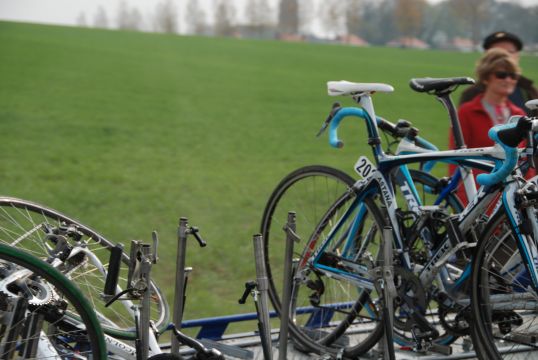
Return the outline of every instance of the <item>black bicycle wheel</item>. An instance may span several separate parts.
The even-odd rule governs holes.
[[[480,241],[473,264],[472,281],[472,308],[474,320],[474,326],[473,341],[482,341],[480,358],[485,359],[529,359],[538,357],[538,294],[533,285],[518,246],[518,238],[511,228],[505,212],[501,210],[496,213],[488,224]],[[529,236],[523,235],[526,241],[536,246],[536,240]]]
[[[308,265],[307,259],[316,253],[317,246],[331,234],[333,240],[327,247],[319,263],[351,273],[355,265],[370,270],[377,265],[381,241],[381,229],[385,223],[383,213],[378,202],[374,200],[376,196],[366,197],[360,207],[356,201],[356,194],[352,191],[347,191],[330,209],[320,221],[299,259],[299,271],[295,273],[291,316],[294,320],[292,330],[297,338],[301,339],[304,346],[314,351],[325,352],[327,347],[341,349],[346,356],[352,358],[362,355],[372,348],[379,340],[383,331],[380,306],[383,302],[376,290],[369,290],[343,280],[336,276],[326,276],[315,268]],[[400,267],[395,267],[395,280],[399,296],[409,298],[414,297],[413,301],[422,304],[421,309],[412,311],[422,311],[424,316],[440,334],[434,341],[439,344],[447,345],[456,340],[453,329],[463,321],[445,313],[439,326],[438,302],[428,300],[432,297],[422,285],[416,276]],[[423,205],[431,205],[437,197],[440,188],[438,179],[424,172],[411,170],[410,174]],[[410,328],[413,321],[403,307],[395,303],[396,317],[394,332],[395,341],[403,345],[414,345]],[[463,208],[456,195],[450,194],[439,205],[439,211],[444,215],[458,213]],[[345,240],[359,210],[363,211],[362,220],[357,226],[357,234],[351,243]],[[340,230],[336,231],[333,226],[350,207],[356,209],[344,223]],[[409,252],[417,255],[424,250],[422,240],[416,240]],[[443,238],[447,235],[440,229],[436,229],[434,224],[429,224],[430,236],[434,231],[441,232],[437,238]],[[316,311],[310,312],[304,310],[310,308]]]
[[[355,191],[350,190],[333,204],[322,218],[298,257],[294,275],[292,294],[290,331],[296,340],[303,346],[312,351],[320,353],[328,352],[341,353],[347,358],[354,358],[370,350],[379,340],[383,332],[382,309],[383,300],[375,288],[364,286],[347,278],[338,276],[339,271],[353,274],[372,281],[372,276],[369,271],[380,265],[378,258],[381,246],[382,229],[386,223],[382,212],[372,197],[367,197],[359,204]],[[355,238],[347,239],[352,224],[360,212],[362,216]],[[327,246],[315,267],[311,262],[322,243]],[[320,271],[320,266],[331,269],[329,272]],[[338,229],[332,227],[338,222],[343,225]],[[350,210],[348,218],[342,216]]]
[[[105,332],[117,338],[126,339],[134,339],[136,335],[134,320],[130,303],[126,301],[117,301],[107,308],[102,294],[106,277],[106,267],[108,263],[111,249],[114,245],[108,240],[97,232],[75,220],[54,210],[38,204],[24,200],[6,197],[0,197],[0,242],[26,251],[39,258],[47,260],[78,285],[85,296],[91,303],[96,312]],[[164,295],[154,282],[152,282],[151,311],[151,318],[160,330],[164,330],[169,320],[169,308]],[[125,286],[127,275],[128,256],[124,255],[120,276],[119,286]]]
[[[356,182],[353,178],[340,170],[320,165],[314,165],[297,169],[285,177],[277,186],[271,195],[265,207],[261,225],[261,232],[264,241],[265,259],[265,264],[269,281],[269,296],[276,311],[280,313],[280,303],[283,280],[284,256],[286,235],[283,229],[287,220],[288,211],[295,211],[297,216],[297,233],[302,240],[295,248],[302,252],[301,246],[309,238],[323,216],[339,197],[343,195]]]
[[[280,311],[280,285],[282,281],[282,266],[285,236],[281,231],[289,210],[303,209],[308,216],[302,221],[309,226],[303,227],[299,210],[297,226],[302,239],[310,239],[312,226],[319,226],[315,233],[320,238],[325,226],[331,227],[337,217],[349,204],[345,205],[354,197],[349,195],[348,200],[338,202],[336,207],[331,201],[345,194],[355,181],[347,175],[338,170],[321,166],[311,166],[297,170],[284,178],[272,195],[266,207],[262,227],[266,248],[266,263],[270,280],[270,296],[276,310]],[[343,333],[352,333],[361,326],[372,330],[364,332],[362,337],[348,337],[343,341],[348,343],[346,353],[351,356],[357,356],[369,350],[375,343],[381,334],[381,330],[371,324],[379,320],[376,313],[370,309],[367,315],[359,313],[366,311],[365,303],[370,301],[371,294],[361,293],[355,289],[354,296],[349,287],[347,291],[339,291],[338,295],[324,295],[326,303],[334,304],[339,298],[342,303],[354,304],[352,309],[347,308],[348,314],[340,312],[339,316],[330,315],[332,325],[319,330],[317,334],[311,328],[307,329],[304,325],[311,327],[312,320],[307,317],[303,324],[299,324],[296,333],[309,333],[309,338],[315,339],[315,346],[308,346],[310,339],[304,341],[309,348],[315,351],[320,346],[338,346],[333,344]],[[415,170],[409,170],[423,204],[431,205],[437,197],[440,187],[439,180],[429,174]],[[448,213],[458,213],[463,207],[455,194],[450,194],[438,205]],[[396,332],[396,339],[403,345],[409,344],[411,340],[405,332],[405,325],[400,332]],[[448,344],[457,338],[450,333],[443,333],[441,328],[441,336],[437,341],[442,344]],[[376,236],[371,231],[368,235],[365,229],[370,228],[361,223],[359,233],[364,232],[363,236]],[[332,210],[326,211],[324,215],[330,217],[322,221],[320,213],[332,206]],[[363,218],[364,222],[373,222],[367,211]],[[419,241],[414,244],[416,252],[422,250]],[[315,283],[314,279],[310,279],[310,284]],[[437,305],[430,303],[430,308]],[[333,249],[339,248],[337,243]],[[296,301],[296,309],[300,301]],[[341,287],[341,282],[335,281]],[[320,223],[325,224],[319,228]],[[352,329],[347,328],[353,324]],[[354,339],[350,345],[350,339]]]
[[[45,358],[66,359],[107,359],[107,352],[103,332],[92,306],[76,286],[62,274],[48,264],[26,252],[0,243],[0,312],[2,316],[0,343],[0,359],[41,359]]]

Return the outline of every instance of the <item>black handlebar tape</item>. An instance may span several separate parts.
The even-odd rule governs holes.
[[[412,123],[409,121],[403,119],[399,119],[396,125],[397,128],[408,128],[412,126]]]
[[[330,123],[338,111],[342,108],[340,103],[338,102],[334,102],[336,103],[333,103],[331,110],[326,120],[325,121],[326,124]]]
[[[404,135],[406,139],[407,139],[410,141],[414,141],[417,136],[418,136],[419,132],[418,128],[412,127],[411,128],[407,128]]]
[[[119,273],[120,269],[123,252],[123,244],[118,244],[112,248],[111,247],[110,254],[109,263],[107,275],[105,284],[104,289],[104,294],[110,296],[115,295],[118,282]]]
[[[525,138],[532,127],[532,121],[525,117],[521,117],[518,121],[517,125],[515,127],[506,129],[499,130],[497,133],[498,139],[504,144],[510,147],[517,147],[520,142]]]

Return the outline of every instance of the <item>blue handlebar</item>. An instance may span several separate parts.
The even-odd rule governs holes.
[[[517,144],[524,139],[523,135],[529,131],[531,125],[530,120],[522,118],[518,122],[495,126],[488,131],[488,135],[493,141],[501,146],[505,152],[506,157],[501,166],[497,168],[490,174],[481,174],[477,176],[477,181],[480,185],[489,186],[494,185],[504,180],[513,170],[517,166],[518,157]],[[344,144],[338,137],[337,131],[341,121],[348,116],[355,116],[366,120],[369,134],[376,133],[371,127],[371,120],[368,113],[361,108],[347,107],[339,110],[334,116],[330,123],[329,132],[329,141],[330,145],[336,148],[342,148]],[[418,145],[427,149],[436,150],[437,148],[423,139],[418,137]],[[428,168],[433,167],[434,161],[427,164]]]
[[[355,116],[364,119],[369,119],[369,116],[365,110],[359,108],[347,107],[339,110],[331,121],[329,129],[329,142],[332,147],[338,148],[342,148],[344,144],[343,141],[339,140],[337,132],[338,127],[343,119],[347,116]]]
[[[497,184],[506,178],[513,170],[517,166],[518,154],[517,147],[512,147],[505,144],[500,140],[498,135],[499,131],[516,128],[517,124],[515,123],[508,124],[496,126],[488,130],[488,135],[494,142],[499,144],[505,150],[506,157],[501,166],[489,174],[479,174],[476,179],[480,185],[489,186]]]

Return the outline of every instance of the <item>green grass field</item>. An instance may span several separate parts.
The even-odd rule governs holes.
[[[150,240],[152,229],[158,229],[161,238],[160,261],[152,273],[171,296],[175,267],[176,229],[179,216],[187,216],[191,224],[199,226],[209,245],[205,250],[189,245],[188,264],[194,267],[186,308],[186,319],[254,311],[253,306],[241,307],[236,303],[246,281],[254,278],[252,235],[257,232],[265,202],[273,188],[283,176],[299,166],[316,163],[331,165],[350,172],[359,154],[369,154],[363,125],[358,121],[345,122],[340,133],[347,146],[339,151],[329,147],[326,138],[314,138],[335,99],[326,95],[326,81],[343,79],[360,82],[384,82],[395,86],[395,93],[374,95],[377,113],[391,120],[408,119],[421,129],[421,134],[442,148],[446,147],[448,135],[447,115],[441,105],[430,96],[412,92],[407,85],[411,77],[471,76],[478,54],[381,48],[358,48],[343,46],[178,36],[84,29],[0,22],[0,193],[37,201],[62,211],[97,229],[114,241],[127,244],[131,239]],[[538,80],[538,57],[524,57],[521,62],[526,76]],[[340,99],[344,104],[353,105],[349,99]]]

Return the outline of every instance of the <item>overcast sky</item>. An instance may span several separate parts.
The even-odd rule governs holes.
[[[115,19],[121,0],[0,0],[0,19],[30,22],[70,25],[76,25],[82,13],[88,25],[93,25],[96,11],[100,5],[104,8],[111,24],[115,23]],[[151,24],[148,23],[152,16],[158,3],[162,2],[162,0],[124,0],[129,6],[137,8],[143,16],[143,28],[147,30],[151,30]],[[217,0],[197,0],[207,13],[207,20],[210,21],[213,17],[212,11]],[[245,3],[250,0],[233,0],[236,4],[239,19],[243,16],[241,10],[245,8]],[[505,0],[508,2],[518,3],[524,5],[538,5],[538,0]],[[187,2],[186,0],[173,0],[177,5],[181,13],[185,14],[185,11],[181,11]],[[268,0],[273,7],[276,7],[279,0]],[[179,21],[179,31],[182,32],[182,26],[185,22]],[[435,3],[442,0],[427,0],[430,2]],[[310,0],[318,2],[321,0]]]

